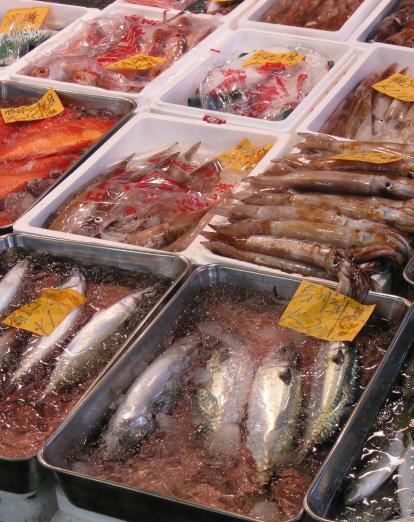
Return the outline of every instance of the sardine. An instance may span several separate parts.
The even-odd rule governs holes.
[[[285,462],[286,457],[293,446],[296,431],[298,427],[302,396],[302,379],[299,371],[295,368],[293,359],[294,355],[290,346],[283,346],[279,352],[269,354],[255,375],[249,397],[247,423],[248,435],[246,444],[255,459],[258,472],[263,483],[267,483],[272,468]]]
[[[414,446],[412,438],[410,434],[407,434],[408,445],[404,455],[404,461],[399,465],[398,472],[398,497],[400,508],[400,514],[404,517],[414,515]]]
[[[106,459],[118,454],[123,450],[131,449],[155,428],[155,420],[154,415],[155,411],[167,413],[171,410],[175,395],[179,391],[183,372],[189,367],[196,356],[200,347],[200,335],[192,334],[181,339],[154,360],[136,380],[129,389],[123,401],[112,417],[103,438],[103,451]]]
[[[337,429],[347,413],[355,398],[355,393],[358,365],[354,346],[350,343],[326,343],[320,352],[311,371],[311,386],[309,403],[307,407],[308,415],[304,439],[304,450],[308,449],[313,445],[322,443],[330,437]]]
[[[29,264],[29,260],[25,260],[19,262],[10,270],[4,275],[0,281],[0,313],[4,311],[10,304],[13,299],[17,293],[22,284],[28,268]]]
[[[85,326],[77,333],[58,358],[57,363],[50,377],[50,381],[44,393],[46,394],[59,389],[66,385],[71,385],[80,381],[90,368],[98,364],[102,366],[112,355],[117,346],[108,346],[103,342],[117,331],[132,314],[143,299],[148,294],[148,290],[140,290],[125,297],[106,309],[101,310],[94,314]]]
[[[41,361],[45,362],[58,343],[62,340],[77,321],[82,308],[80,306],[73,309],[49,336],[44,336],[39,338],[35,338],[34,342],[30,343],[20,360],[19,365],[11,380],[11,383],[17,383]],[[79,269],[74,269],[72,273],[58,289],[72,289],[83,295],[85,294],[85,280]]]
[[[394,438],[389,442],[383,451],[375,451],[368,462],[355,477],[349,485],[344,494],[344,501],[346,505],[353,505],[370,496],[375,493],[380,486],[391,476],[401,463],[401,459],[405,451],[402,432],[397,432]]]
[[[247,349],[246,343],[231,332],[226,332],[220,324],[212,322],[198,325],[201,332],[219,341],[219,346],[213,353],[206,367],[212,377],[210,382],[198,389],[198,405],[203,419],[202,426],[206,436],[206,446],[212,453],[233,454],[238,450],[241,439],[240,424],[244,414],[255,369],[254,363]]]

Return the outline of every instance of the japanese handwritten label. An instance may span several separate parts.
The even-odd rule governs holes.
[[[375,305],[363,305],[352,299],[321,285],[304,281],[299,287],[279,321],[279,325],[290,328],[296,331],[330,342],[353,341],[368,320],[375,309]]]
[[[269,51],[263,50],[257,51],[249,58],[243,63],[244,67],[256,66],[260,66],[269,63],[274,63],[293,66],[306,59],[305,55],[302,55],[295,52],[277,53]]]
[[[107,69],[120,70],[118,69],[129,70],[144,70],[149,69],[158,65],[165,62],[167,58],[163,57],[151,56],[138,54],[128,58],[120,60],[116,62],[110,64],[105,67]]]
[[[0,33],[6,33],[12,31],[17,31],[38,30],[42,25],[49,11],[50,7],[35,7],[33,8],[26,8],[12,9],[6,12],[0,25]]]
[[[262,159],[272,146],[271,144],[267,144],[262,147],[257,147],[251,144],[251,142],[247,139],[243,139],[235,148],[225,152],[218,157],[218,158],[223,165],[233,170],[241,172],[244,171],[247,175],[254,169],[258,162]]]
[[[390,97],[395,98],[401,101],[410,102],[414,102],[414,78],[402,74],[396,73],[386,79],[376,83],[372,85],[372,88]]]
[[[371,163],[378,164],[383,164],[395,162],[403,160],[405,157],[404,155],[394,152],[360,151],[362,152],[348,152],[334,155],[330,159],[334,160],[355,161]]]
[[[23,306],[15,311],[2,321],[6,325],[26,330],[41,336],[49,336],[66,317],[71,311],[81,305],[86,301],[86,297],[75,290],[70,289],[47,289],[43,290],[41,296],[33,302]]]
[[[56,116],[57,115],[64,111],[64,107],[57,94],[53,89],[49,89],[43,97],[35,103],[31,105],[11,108],[0,109],[1,114],[5,123],[10,123],[20,121],[28,121],[39,120]]]

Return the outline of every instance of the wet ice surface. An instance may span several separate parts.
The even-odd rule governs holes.
[[[16,386],[11,383],[11,379],[17,368],[25,350],[39,336],[23,330],[0,325],[0,344],[4,335],[11,335],[12,339],[8,346],[7,353],[0,366],[0,455],[11,458],[34,455],[66,417],[108,361],[117,351],[170,284],[170,280],[143,273],[133,272],[107,266],[98,266],[51,255],[25,252],[19,249],[0,255],[0,279],[21,259],[30,259],[29,269],[23,284],[10,305],[1,315],[3,319],[12,311],[27,303],[35,300],[45,288],[57,287],[65,280],[75,267],[79,268],[86,281],[86,302],[83,306],[79,319],[65,337],[58,343],[48,357],[34,366]],[[145,297],[141,307],[137,307],[127,321],[111,335],[105,345],[99,360],[87,365],[85,374],[75,386],[67,385],[61,390],[43,395],[57,360],[64,348],[79,330],[90,320],[94,313],[107,308],[132,292],[147,287],[155,288],[155,292]]]
[[[320,347],[320,341],[278,326],[277,322],[287,302],[275,301],[273,296],[224,285],[212,285],[199,294],[178,320],[176,327],[163,342],[158,353],[178,340],[195,332],[198,324],[214,324],[215,328],[222,329],[238,344],[241,340],[246,349],[243,358],[251,360],[253,375],[270,356],[286,346],[298,356],[291,358],[292,373],[298,368],[303,379],[302,401],[296,425],[291,427],[295,434],[292,446],[286,453],[285,462],[275,467],[269,479],[261,480],[257,471],[255,458],[247,446],[249,421],[248,406],[244,404],[240,424],[240,439],[233,424],[222,431],[220,441],[212,439],[211,428],[202,416],[200,390],[213,381],[211,362],[219,345],[213,336],[203,335],[201,347],[188,369],[182,374],[178,393],[171,394],[169,407],[157,413],[152,409],[156,428],[143,438],[141,444],[114,456],[108,456],[105,434],[108,430],[107,423],[114,411],[108,411],[103,425],[96,428],[83,449],[69,456],[67,462],[71,469],[97,477],[168,496],[199,503],[217,509],[254,517],[258,520],[269,521],[287,520],[300,514],[305,493],[331,446],[339,427],[335,425],[326,443],[303,450],[306,413],[310,397],[311,380],[320,369],[314,366]],[[355,344],[357,357],[361,365],[355,391],[357,397],[371,377],[389,344],[395,331],[395,325],[374,315]],[[234,398],[243,394],[243,386],[239,383]]]

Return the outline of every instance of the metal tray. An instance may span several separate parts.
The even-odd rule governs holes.
[[[405,280],[412,285],[414,285],[414,257],[412,257],[406,265],[404,269],[403,275]]]
[[[366,389],[321,469],[315,478],[309,489],[304,502],[305,510],[314,520],[331,522],[327,515],[335,496],[343,481],[360,455],[369,432],[375,421],[377,416],[400,373],[414,339],[414,305],[412,305],[400,328],[392,348],[385,356],[370,384]]]
[[[171,278],[172,282],[170,287],[131,334],[112,359],[99,374],[103,376],[114,362],[166,301],[190,270],[191,266],[188,260],[181,256],[172,254],[145,252],[101,246],[20,234],[12,234],[0,238],[0,252],[16,247],[63,256],[86,262],[94,262],[98,265],[108,265],[116,268],[132,270],[136,272],[146,272]],[[40,485],[47,472],[39,463],[35,454],[26,457],[18,458],[9,458],[0,456],[0,490],[16,493],[27,493],[35,491]],[[98,376],[88,389],[92,389],[99,378]]]
[[[106,109],[110,110],[119,118],[117,123],[109,130],[95,144],[91,145],[79,159],[46,189],[46,190],[34,203],[31,208],[70,174],[126,122],[132,115],[137,106],[134,101],[120,97],[115,97],[91,95],[68,90],[55,89],[64,105],[69,103],[75,105],[79,105],[88,109]],[[5,80],[0,82],[0,99],[16,98],[20,97],[24,98],[36,96],[41,97],[49,88],[40,86],[29,83],[22,83]],[[0,235],[12,232],[14,222],[9,225],[0,227]]]
[[[39,459],[43,465],[55,471],[69,500],[76,506],[126,520],[146,522],[204,522],[238,520],[253,520],[252,518],[236,515],[197,504],[150,493],[120,484],[95,478],[69,470],[64,458],[73,450],[82,447],[87,436],[100,422],[107,411],[110,404],[126,391],[136,376],[140,374],[162,339],[175,325],[177,320],[201,288],[213,283],[224,283],[263,292],[272,293],[275,287],[280,298],[290,299],[302,280],[291,276],[279,276],[220,265],[207,265],[196,270],[170,302],[157,316],[111,370],[82,401],[73,413],[50,440],[39,454]],[[378,312],[389,318],[403,319],[409,306],[408,300],[374,292],[367,297],[367,303],[376,303]],[[400,344],[406,340],[401,331],[392,344],[392,353],[401,349]],[[297,518],[291,520],[300,520],[304,511]],[[336,285],[326,284],[332,287]]]

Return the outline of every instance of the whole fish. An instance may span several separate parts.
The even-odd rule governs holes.
[[[155,428],[154,409],[168,413],[171,409],[176,393],[179,392],[183,372],[189,367],[196,356],[201,345],[199,334],[193,334],[180,339],[162,354],[155,359],[135,381],[129,389],[124,399],[109,422],[108,428],[103,438],[103,452],[106,458],[114,457],[124,450],[132,449],[148,434]]]
[[[344,501],[346,505],[353,505],[370,496],[393,474],[400,464],[405,451],[402,432],[397,432],[394,438],[390,440],[383,451],[375,451],[369,461],[358,473],[349,485],[344,494]]]
[[[20,382],[21,378],[30,372],[35,365],[42,361],[46,361],[55,348],[59,341],[63,339],[79,318],[82,308],[79,306],[72,310],[49,336],[45,336],[38,338],[28,346],[21,359],[18,367],[11,379],[12,384]],[[85,280],[79,269],[74,269],[72,273],[58,289],[73,289],[83,296],[85,293]]]
[[[328,439],[337,429],[355,399],[358,364],[355,349],[352,343],[324,343],[311,371],[311,383],[310,396],[307,408],[308,414],[303,445],[305,450]]]
[[[25,260],[19,262],[10,270],[4,275],[0,281],[0,313],[4,311],[9,305],[17,293],[22,284],[28,268],[29,264],[29,260]]]
[[[293,446],[301,412],[302,388],[302,379],[299,371],[295,368],[294,359],[295,354],[290,346],[282,346],[280,350],[269,354],[256,372],[249,395],[247,425],[248,433],[246,445],[254,457],[259,475],[263,483],[267,483],[273,468],[285,462],[288,454]]]
[[[409,433],[406,435],[408,442],[407,448],[404,454],[404,461],[399,465],[398,472],[398,497],[400,508],[400,514],[404,517],[414,515],[414,444],[411,436]]]
[[[206,446],[212,453],[231,454],[235,453],[239,447],[241,440],[240,424],[244,414],[255,369],[254,361],[248,352],[246,343],[232,333],[227,333],[220,324],[212,322],[197,325],[201,332],[219,341],[219,345],[207,363],[206,368],[211,375],[211,380],[205,386],[201,386],[198,391],[198,405],[203,419],[202,424],[203,429],[206,434]]]
[[[131,316],[138,306],[148,294],[148,290],[140,290],[125,297],[106,309],[96,312],[83,328],[79,331],[66,347],[59,357],[56,365],[50,377],[50,381],[45,390],[44,395],[61,388],[66,385],[71,385],[81,381],[90,368],[97,365],[101,366],[110,359],[117,346],[106,346],[104,341],[119,329],[127,319]]]

